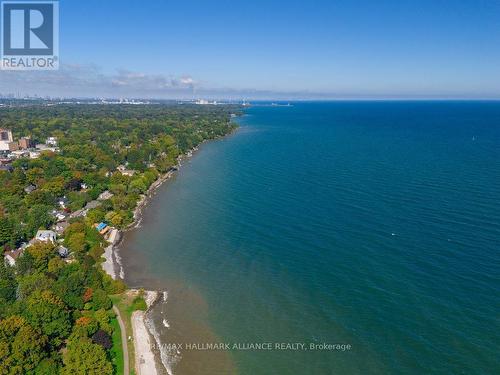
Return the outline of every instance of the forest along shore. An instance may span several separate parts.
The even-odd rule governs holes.
[[[114,304],[121,306],[120,315],[124,317],[128,337],[132,338],[131,311],[149,309],[144,299],[148,294],[130,295],[115,264],[120,259],[114,250],[122,231],[140,222],[140,211],[149,196],[175,170],[180,155],[192,153],[193,148],[205,141],[226,135],[237,127],[231,119],[239,110],[237,106],[200,106],[191,104],[119,105],[113,106],[96,104],[54,103],[41,100],[31,103],[13,100],[8,106],[0,107],[0,138],[5,139],[0,150],[0,250],[4,258],[0,267],[0,329],[0,346],[6,349],[0,364],[0,373],[10,370],[15,362],[23,372],[70,373],[91,368],[103,375],[121,374],[124,370],[120,330],[112,308]],[[127,339],[130,362],[134,362],[133,341]],[[31,350],[15,350],[19,341]],[[43,311],[51,311],[42,319],[37,316]]]

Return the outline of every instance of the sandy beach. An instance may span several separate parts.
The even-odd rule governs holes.
[[[135,353],[136,374],[141,375],[154,375],[159,374],[156,364],[155,357],[152,348],[153,347],[151,337],[145,323],[145,319],[146,311],[134,311],[132,315],[132,324]],[[149,309],[152,305],[158,296],[158,292],[154,291],[145,291],[144,298]]]
[[[102,267],[104,271],[114,279],[116,279],[115,266],[113,258],[114,245],[112,244],[105,248],[103,256],[106,260],[102,263]]]

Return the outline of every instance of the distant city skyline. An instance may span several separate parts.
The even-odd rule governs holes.
[[[334,1],[256,1],[250,2],[228,1],[145,2],[133,1],[103,1],[90,0],[83,2],[60,0],[60,71],[0,71],[0,94],[64,97],[82,97],[192,99],[268,99],[272,100],[327,99],[500,99],[500,1],[376,1],[360,0],[348,2]]]

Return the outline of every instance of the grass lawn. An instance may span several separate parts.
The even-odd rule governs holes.
[[[117,319],[113,318],[111,321],[111,325],[113,328],[113,334],[112,336],[113,346],[111,349],[112,359],[113,365],[115,369],[115,374],[119,375],[123,374],[124,370],[124,362],[122,344],[120,327]]]
[[[144,301],[142,298],[138,299],[139,291],[129,290],[121,294],[110,296],[114,304],[118,309],[124,322],[126,329],[126,337],[131,339],[128,340],[129,361],[130,367],[130,374],[135,375],[135,359],[132,327],[131,322],[131,318],[133,311],[140,310],[145,310],[146,306]],[[117,320],[115,318],[114,320],[118,329],[117,331],[119,336],[119,328]],[[122,365],[122,373],[123,371],[123,356],[121,356]],[[113,336],[113,344],[115,340]],[[121,346],[121,341],[119,337],[120,344]]]

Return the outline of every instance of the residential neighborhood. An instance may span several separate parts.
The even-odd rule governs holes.
[[[224,108],[215,107],[151,106],[146,109],[135,106],[120,108],[114,106],[48,105],[38,106],[24,105],[1,108],[0,125],[0,247],[3,257],[0,270],[0,373],[10,374],[10,363],[20,363],[19,374],[87,374],[88,365],[102,375],[122,374],[126,364],[127,338],[141,333],[132,327],[130,311],[148,308],[141,292],[126,292],[116,246],[123,231],[137,223],[139,210],[145,205],[150,192],[168,178],[182,156],[206,139],[218,138],[234,129]],[[130,355],[130,367],[134,368],[133,346]],[[120,314],[125,320],[126,327],[119,327]],[[17,343],[25,345],[26,349],[18,350]],[[100,345],[104,337],[106,346]]]
[[[57,139],[56,137],[50,136],[46,138],[44,143],[40,143],[36,144],[30,136],[20,137],[19,140],[15,140],[12,131],[9,129],[0,129],[0,170],[10,171],[12,168],[11,164],[14,160],[24,158],[35,159],[39,158],[42,152],[49,152],[58,153],[59,151]]]
[[[94,209],[102,205],[102,202],[111,198],[113,194],[107,190],[99,195],[98,199],[88,202],[84,208],[70,213],[66,206],[68,202],[67,197],[61,197],[56,200],[60,206],[60,210],[54,209],[50,214],[55,218],[55,222],[50,229],[39,229],[36,234],[28,243],[23,243],[19,248],[4,252],[4,260],[6,265],[14,266],[18,257],[22,255],[25,249],[37,243],[50,243],[57,246],[56,249],[61,258],[69,260],[71,254],[67,247],[63,246],[64,242],[63,235],[65,231],[70,225],[71,219],[85,218],[89,210]],[[93,226],[106,241],[112,245],[118,241],[121,232],[116,228],[104,222],[94,223]],[[25,188],[27,195],[37,189],[34,185],[30,185]]]

